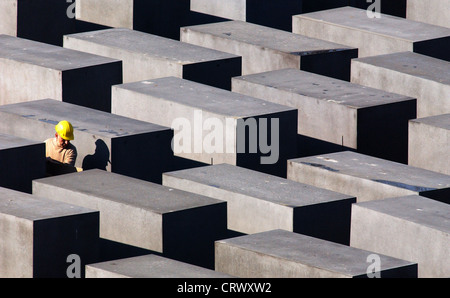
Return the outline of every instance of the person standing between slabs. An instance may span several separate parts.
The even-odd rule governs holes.
[[[75,146],[71,142],[74,138],[73,127],[69,121],[63,120],[58,123],[55,127],[55,137],[45,140],[46,148],[46,157],[48,161],[69,166],[74,167],[77,156],[77,151]]]

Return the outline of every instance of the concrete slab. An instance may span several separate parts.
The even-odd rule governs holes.
[[[230,90],[231,86],[231,77],[241,75],[241,57],[224,52],[198,46],[159,36],[124,28],[115,28],[68,35],[64,36],[64,47],[71,49],[122,60],[123,64],[123,79],[124,83],[169,76],[174,76]]]
[[[358,152],[398,162],[407,163],[408,157],[408,120],[416,118],[416,99],[398,94],[391,93],[295,69],[284,69],[232,78],[232,91],[238,93],[263,99],[271,102],[288,106],[298,109],[298,134],[354,149]],[[298,143],[300,152],[302,144]]]
[[[296,181],[328,189],[357,197],[357,201],[361,202],[408,195],[420,195],[443,202],[450,203],[450,176],[403,164],[377,158],[353,152],[339,152],[289,160],[287,178]]]
[[[200,266],[213,267],[214,257],[214,241],[227,236],[226,207],[226,202],[129,177],[96,169],[82,172],[35,180],[33,182],[33,194],[51,199],[74,204],[99,211],[101,215],[100,222],[100,236],[105,239],[127,244],[161,253],[166,257],[172,258]]]
[[[75,11],[77,19],[89,22],[93,22],[111,27],[121,27],[133,29],[133,16],[134,0],[80,0],[75,2],[76,4]]]
[[[409,121],[409,151],[408,164],[412,166],[418,167],[445,174],[450,176],[450,114],[444,114],[440,115],[416,119]]]
[[[354,59],[351,64],[352,71],[351,78],[351,82],[374,88],[381,89],[390,92],[402,94],[413,97],[417,99],[417,117],[420,118],[442,114],[450,113],[450,62],[411,52],[402,52],[398,53],[362,58]]]
[[[31,193],[32,189],[32,180],[45,177],[46,173],[45,145],[42,141],[40,142],[22,138],[7,134],[0,134],[0,187],[8,188],[24,192]]]
[[[185,27],[181,28],[181,35],[180,40],[186,42],[242,56],[242,74],[244,75],[285,68],[295,68],[341,79],[349,80],[350,71],[349,64],[351,59],[357,57],[357,48],[350,47],[277,29],[241,21],[229,21],[218,23]]]
[[[406,17],[408,19],[416,21],[444,27],[450,28],[450,6],[448,0],[430,0],[425,2],[418,0],[407,0]]]
[[[179,171],[164,173],[163,178],[163,185],[208,196],[214,198],[227,201],[228,215],[228,229],[248,234],[277,229],[282,229],[309,235],[331,241],[348,244],[349,238],[349,213],[352,203],[356,201],[354,197],[299,183],[278,177],[226,164],[220,164]]]
[[[303,0],[266,0],[262,1],[244,0],[230,0],[226,1],[216,0],[191,0],[190,10],[217,16],[228,19],[242,21],[262,25],[287,31],[291,31],[292,25],[292,14],[299,14],[303,12],[302,5]]]
[[[174,39],[179,40],[181,26],[191,25],[221,21],[221,18],[210,16],[195,12],[190,11],[190,0],[148,0],[144,1],[140,0],[77,0],[75,11],[77,20],[99,24],[110,27],[132,29]]]
[[[4,34],[12,36],[17,36],[17,13],[17,0],[6,0],[0,2],[0,14],[1,12],[0,19],[1,20],[0,27],[0,34]]]
[[[78,268],[80,277],[84,277],[84,266],[89,263],[96,262],[98,257],[99,221],[99,212],[70,204],[63,203],[0,187],[0,240],[0,276],[8,278],[59,278],[66,277],[71,263],[67,261],[70,255],[78,255],[80,268]]]
[[[292,15],[303,13],[340,7],[349,5],[349,0],[266,0],[262,1],[258,0],[229,0],[225,1],[215,0],[191,0],[190,7],[191,10],[232,20],[238,20],[287,31],[292,31]]]
[[[386,54],[397,52],[411,51],[446,60],[450,60],[450,29],[444,27],[432,25],[386,14],[380,14],[379,18],[369,18],[367,10],[350,7],[339,8],[293,16],[293,28],[291,32],[308,36],[314,38],[321,38],[328,41],[343,44],[349,46],[359,48],[359,57],[363,57]]]
[[[418,277],[430,278],[446,277],[450,276],[450,264],[449,260],[450,250],[450,206],[421,196],[414,195],[354,204],[352,208],[352,219],[351,246],[384,254],[410,261],[418,264]]]
[[[295,136],[296,132],[297,110],[286,106],[275,104],[255,98],[238,94],[233,92],[175,77],[167,77],[158,79],[141,81],[113,86],[112,93],[112,113],[173,128],[174,132],[173,146],[175,155],[207,164],[229,163],[285,177],[287,159],[295,156],[296,148]]]
[[[0,105],[23,102],[45,98],[50,98],[61,101],[75,104],[108,112],[111,110],[111,85],[122,83],[122,62],[118,60],[33,41],[6,35],[0,35]]]
[[[373,264],[372,262],[373,252],[343,245],[283,230],[274,230],[265,232],[222,240],[216,242],[216,271],[240,277],[251,278],[359,278],[369,277],[372,273],[383,277],[417,277],[417,264],[388,256],[379,254],[375,255],[379,263],[379,267],[372,271]]]
[[[86,278],[233,278],[231,276],[206,268],[155,255],[146,255],[136,257],[121,259],[86,265]]]
[[[69,18],[68,14],[70,3],[58,0],[35,0],[31,1],[23,0],[2,0],[0,3],[0,34],[5,34],[43,42],[56,45],[62,45],[62,38],[63,34],[74,31],[75,27],[74,19]]]
[[[98,168],[154,182],[160,183],[162,173],[172,168],[173,154],[171,147],[173,132],[170,128],[161,126],[151,123],[133,119],[50,99],[32,101],[0,106],[0,133],[7,133],[32,140],[41,141],[54,137],[55,126],[59,121],[64,120],[71,122],[74,128],[75,140],[71,142],[76,146],[78,154],[75,166],[85,169]]]

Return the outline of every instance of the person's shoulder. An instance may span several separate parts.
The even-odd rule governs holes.
[[[74,152],[72,153],[77,154],[77,150],[75,146],[71,143],[70,143],[67,149],[69,151]]]

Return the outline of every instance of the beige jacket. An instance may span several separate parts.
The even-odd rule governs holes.
[[[45,140],[46,150],[46,157],[58,162],[72,166],[74,166],[77,157],[77,153],[76,148],[73,144],[69,144],[69,147],[65,149],[57,145],[56,138],[52,138]]]

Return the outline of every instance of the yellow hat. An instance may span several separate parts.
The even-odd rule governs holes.
[[[60,121],[55,127],[56,132],[65,140],[74,140],[73,128],[70,122],[63,120],[64,121]]]

